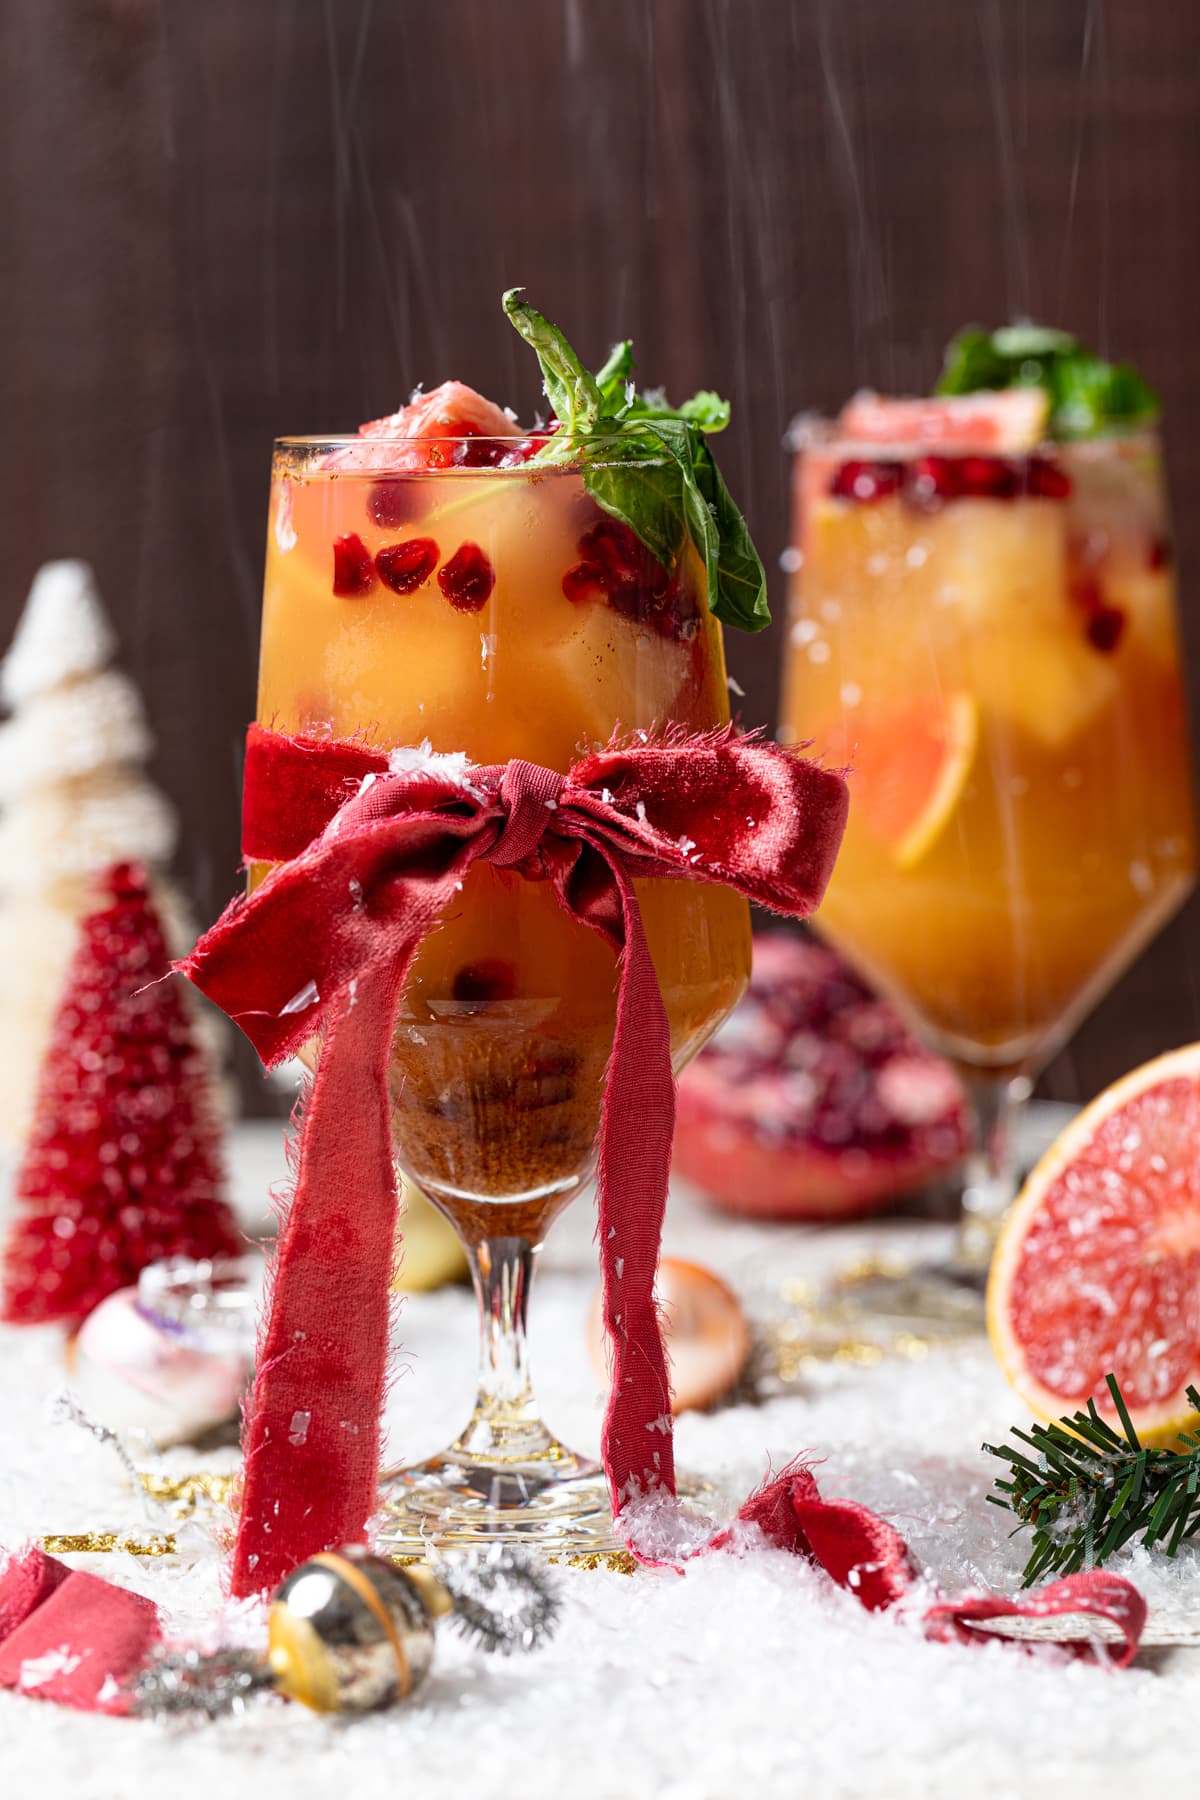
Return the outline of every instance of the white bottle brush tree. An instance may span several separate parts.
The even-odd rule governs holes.
[[[16,1151],[29,1124],[39,1067],[76,939],[77,920],[94,901],[89,877],[117,862],[136,861],[149,869],[172,943],[184,948],[194,936],[183,905],[161,879],[178,837],[174,809],[142,772],[154,746],[138,691],[127,675],[111,664],[117,646],[88,565],[71,560],[48,563],[37,574],[10,649],[0,665],[0,699],[11,714],[0,726],[0,1148]]]

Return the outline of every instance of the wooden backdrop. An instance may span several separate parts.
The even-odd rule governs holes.
[[[239,740],[251,712],[269,447],[276,432],[346,429],[399,403],[415,382],[457,376],[525,409],[536,399],[532,362],[498,314],[500,290],[518,282],[595,357],[619,334],[635,335],[642,372],[679,393],[712,384],[735,401],[723,459],[775,579],[788,534],[783,429],[799,407],[834,407],[858,383],[925,387],[955,326],[1027,313],[1064,323],[1140,366],[1164,393],[1185,607],[1200,580],[1200,217],[1200,7],[1192,0],[463,0],[0,0],[0,642],[6,640],[38,562],[68,553],[92,560],[159,734],[158,778],[184,812],[180,872],[203,916],[212,916],[236,883]],[[1137,1057],[1198,1033],[1193,906],[1098,1010],[1048,1077],[1053,1092],[1082,1096]],[[729,646],[750,720],[773,718],[779,629]],[[1200,640],[1188,620],[1194,705]]]

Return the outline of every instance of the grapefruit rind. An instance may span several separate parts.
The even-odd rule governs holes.
[[[936,782],[920,815],[896,846],[894,854],[897,866],[908,872],[923,860],[939,838],[956,811],[976,755],[979,737],[979,707],[973,696],[963,693],[952,696],[944,711],[948,728],[945,754]]]
[[[1033,1168],[1004,1224],[993,1256],[987,1290],[987,1326],[993,1352],[1009,1384],[1035,1416],[1049,1423],[1086,1406],[1086,1396],[1054,1393],[1029,1370],[1024,1349],[1012,1329],[1008,1302],[1025,1238],[1047,1193],[1092,1141],[1104,1123],[1126,1105],[1164,1083],[1187,1078],[1200,1084],[1200,1046],[1199,1042],[1164,1054],[1113,1083],[1078,1115]],[[1152,1406],[1129,1405],[1130,1418],[1141,1441],[1148,1446],[1172,1444],[1182,1432],[1200,1429],[1200,1417],[1186,1400],[1188,1383],[1200,1385],[1200,1348],[1197,1344],[1194,1368],[1170,1396]],[[1102,1415],[1120,1429],[1111,1406],[1097,1405]]]

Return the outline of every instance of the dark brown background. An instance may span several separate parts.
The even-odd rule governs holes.
[[[858,383],[925,387],[955,326],[1028,312],[1067,325],[1141,367],[1164,395],[1185,614],[1200,573],[1200,323],[1196,184],[1200,164],[1200,6],[1190,0],[495,0],[0,0],[0,643],[7,638],[39,561],[67,553],[92,560],[160,736],[157,776],[186,818],[179,872],[207,918],[236,885],[239,741],[252,701],[269,446],[276,432],[346,429],[399,403],[414,383],[455,375],[527,411],[537,398],[534,365],[498,312],[500,290],[519,281],[593,358],[618,334],[635,335],[643,375],[681,393],[712,384],[736,403],[722,458],[774,577],[787,536],[784,425],[800,406],[833,407]],[[1097,1012],[1048,1076],[1052,1092],[1081,1096],[1136,1058],[1197,1033],[1193,906]],[[779,630],[729,645],[749,720],[773,717]],[[1187,618],[1195,701],[1200,639]]]

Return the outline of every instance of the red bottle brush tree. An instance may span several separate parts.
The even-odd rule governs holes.
[[[241,1246],[234,1219],[223,1197],[224,1179],[217,1128],[210,1109],[208,1074],[178,982],[169,978],[165,940],[140,867],[119,863],[97,880],[97,907],[85,915],[40,1074],[34,1121],[15,1183],[16,1213],[3,1261],[3,1317],[12,1323],[79,1322],[110,1292],[132,1284],[144,1265],[172,1256],[200,1258],[237,1253]]]

